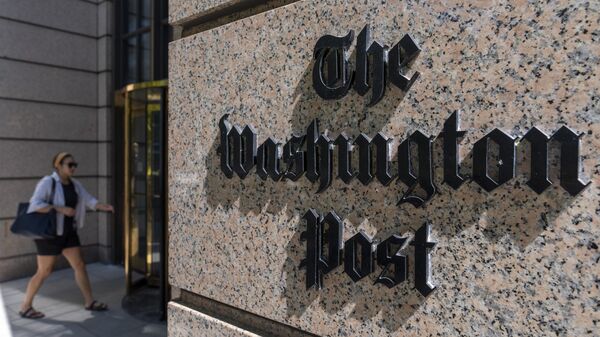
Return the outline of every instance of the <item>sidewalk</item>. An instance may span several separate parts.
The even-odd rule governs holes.
[[[95,263],[87,266],[95,298],[108,304],[110,310],[103,312],[92,312],[84,310],[82,296],[75,282],[72,269],[66,269],[53,272],[43,285],[34,301],[34,308],[44,313],[46,317],[38,320],[26,319],[21,318],[18,314],[19,309],[29,278],[0,283],[0,306],[4,306],[0,311],[0,333],[6,328],[5,318],[2,311],[6,314],[13,337],[62,336],[92,337],[151,336],[167,336],[166,324],[145,322],[131,316],[121,308],[121,301],[125,293],[124,274],[123,268],[118,266]]]

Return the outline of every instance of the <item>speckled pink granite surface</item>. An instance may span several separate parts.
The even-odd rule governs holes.
[[[180,24],[191,18],[194,18],[213,13],[224,8],[246,2],[248,0],[169,0],[169,24]]]
[[[169,54],[169,282],[175,286],[318,335],[335,336],[507,335],[560,336],[594,335],[599,330],[600,152],[599,63],[600,59],[599,2],[582,1],[529,2],[525,1],[431,2],[403,1],[303,1],[172,42]],[[524,184],[528,177],[528,147],[519,145],[517,177],[489,194],[472,181],[455,191],[443,183],[439,143],[435,158],[435,180],[440,192],[424,209],[395,204],[407,186],[399,182],[385,188],[376,182],[364,187],[355,179],[349,186],[337,179],[325,193],[315,194],[317,186],[302,178],[297,182],[261,181],[253,171],[245,180],[226,178],[218,167],[218,121],[225,112],[236,125],[252,124],[258,132],[259,144],[269,135],[283,142],[293,133],[301,133],[315,116],[334,138],[342,131],[354,137],[363,132],[373,136],[378,130],[393,138],[394,155],[399,141],[415,130],[437,136],[445,119],[456,109],[462,109],[461,128],[468,132],[461,144],[462,173],[470,174],[472,144],[496,127],[518,137],[535,125],[550,134],[564,124],[585,134],[581,140],[582,167],[593,183],[577,197],[571,197],[559,186],[556,165],[550,168],[550,178],[556,183],[539,196]],[[306,227],[300,216],[311,207],[323,212],[334,210],[345,220],[345,240],[361,230],[381,241],[392,234],[410,234],[426,220],[433,222],[433,237],[438,243],[432,254],[433,280],[439,288],[425,300],[413,287],[412,268],[407,282],[391,289],[372,283],[379,271],[355,284],[339,268],[325,276],[323,290],[305,290],[305,270],[298,267],[306,252],[299,235]],[[413,67],[422,75],[406,96],[392,88],[374,108],[366,108],[367,98],[352,92],[338,101],[324,101],[313,91],[311,79],[313,47],[318,38],[325,34],[344,35],[352,28],[357,32],[370,23],[375,41],[393,46],[406,32],[418,40],[423,50]]]
[[[260,337],[257,334],[251,333],[233,325],[194,310],[176,303],[170,303],[168,309],[169,316],[167,320],[169,324],[168,329],[169,336],[176,337],[199,336],[222,337]]]

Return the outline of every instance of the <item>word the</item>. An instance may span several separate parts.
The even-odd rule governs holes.
[[[350,70],[347,53],[354,39],[354,33],[352,29],[345,37],[337,37],[330,35],[325,35],[318,40],[314,48],[315,62],[312,75],[313,79],[313,86],[318,95],[324,99],[339,99],[345,96],[352,85],[357,93],[363,97],[372,87],[373,91],[368,106],[373,106],[382,99],[386,86],[386,78],[389,77],[390,82],[405,92],[409,90],[419,76],[419,72],[415,72],[410,78],[405,76],[403,72],[418,56],[421,50],[414,40],[407,33],[390,51],[388,46],[384,46],[371,39],[370,26],[366,25],[358,36],[356,50],[356,63],[354,72]]]

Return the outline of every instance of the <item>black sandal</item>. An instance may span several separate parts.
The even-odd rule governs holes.
[[[42,313],[32,308],[34,307],[29,307],[27,310],[23,311],[19,311],[19,315],[23,318],[30,319],[37,319],[45,317],[46,316]]]
[[[89,306],[85,307],[86,310],[93,311],[103,311],[108,310],[108,306],[104,303],[94,300]]]

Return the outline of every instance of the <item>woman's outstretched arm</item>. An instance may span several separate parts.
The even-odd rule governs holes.
[[[102,203],[98,202],[98,200],[89,193],[85,189],[81,184],[79,184],[80,186],[81,196],[86,205],[89,209],[101,211],[113,212],[114,210],[112,205]]]

